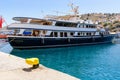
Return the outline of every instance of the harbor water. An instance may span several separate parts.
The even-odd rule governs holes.
[[[13,49],[13,47],[7,42],[0,42],[0,52],[11,53],[11,52]]]
[[[40,49],[22,50],[14,49],[11,53],[11,54],[24,58],[34,57],[38,57],[40,59],[40,63],[50,68],[52,68],[58,70],[76,77],[81,79],[82,80],[120,80],[120,44],[101,44],[99,45],[93,45],[85,46],[67,47],[58,48]]]

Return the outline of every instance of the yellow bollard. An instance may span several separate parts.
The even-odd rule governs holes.
[[[39,67],[39,59],[37,58],[28,58],[27,57],[26,62],[28,65],[32,65],[33,67],[32,68],[34,69]]]

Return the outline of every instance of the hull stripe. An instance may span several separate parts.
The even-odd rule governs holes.
[[[61,47],[74,46],[84,45],[97,44],[109,43],[113,43],[110,41],[104,41],[106,42],[102,42],[90,43],[85,43],[75,44],[71,44],[59,45],[50,45],[38,46],[12,46],[15,48],[21,48],[19,49],[26,48],[48,48],[57,47]]]

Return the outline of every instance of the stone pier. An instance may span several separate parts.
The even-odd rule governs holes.
[[[22,58],[7,54],[7,53],[0,52],[0,80],[81,80],[79,79],[69,75],[62,72],[57,71],[46,67],[40,64],[40,67],[36,69],[31,69],[29,65],[26,64],[24,59]]]

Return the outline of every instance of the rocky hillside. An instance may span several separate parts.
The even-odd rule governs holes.
[[[115,31],[119,29],[120,25],[120,13],[110,13],[112,14],[108,13],[103,13],[105,14],[99,13],[93,13],[89,14],[90,13],[81,15],[81,19],[86,20],[93,20],[91,21],[96,22],[97,20],[98,24],[99,24],[105,27],[109,27],[110,30]]]
[[[120,28],[120,13],[89,13],[87,14],[77,15],[78,18],[84,20],[90,20],[94,23],[96,23],[96,22],[100,25],[105,27],[109,27],[110,30],[115,31],[116,31],[116,27],[118,29],[119,26]],[[52,16],[52,18],[55,17],[53,18],[58,19],[71,20],[69,19],[76,17],[72,15],[66,15],[64,16]]]

